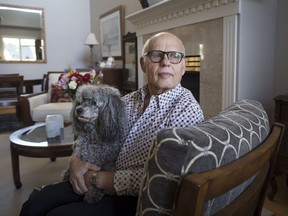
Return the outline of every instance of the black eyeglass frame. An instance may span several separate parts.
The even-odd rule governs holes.
[[[171,64],[179,64],[185,56],[184,53],[183,53],[179,51],[167,51],[167,52],[159,50],[151,50],[146,52],[145,52],[143,56],[148,57],[149,57],[150,61],[154,63],[159,63],[163,60],[165,55],[166,55],[168,59]],[[180,60],[176,63],[170,61],[169,57],[169,53],[179,53],[181,56]],[[162,58],[158,61],[153,61],[151,57],[152,56],[148,56],[153,52],[158,52],[163,54]]]

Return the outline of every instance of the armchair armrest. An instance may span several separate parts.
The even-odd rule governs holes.
[[[32,113],[31,111],[36,107],[40,105],[44,104],[48,102],[48,96],[47,92],[39,92],[41,93],[27,94],[21,95],[19,98],[19,100],[21,108],[21,114],[23,125],[24,126],[28,126],[33,125],[34,121],[32,119]]]

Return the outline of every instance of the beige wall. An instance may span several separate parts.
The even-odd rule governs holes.
[[[286,57],[288,43],[285,35],[287,35],[287,28],[284,28],[285,24],[285,21],[288,16],[285,12],[287,4],[287,0],[277,0],[278,4],[277,13],[277,23],[276,42],[276,46],[275,53],[270,53],[271,56],[275,56],[275,63],[274,68],[269,69],[270,73],[274,73],[274,83],[273,80],[268,89],[266,84],[259,85],[261,86],[265,86],[266,90],[264,91],[269,91],[269,94],[262,94],[267,95],[264,99],[256,95],[255,91],[249,91],[245,82],[239,86],[238,94],[240,99],[245,95],[245,98],[247,95],[252,97],[252,99],[261,99],[263,102],[266,110],[267,108],[272,121],[273,111],[273,100],[271,97],[272,93],[274,97],[279,94],[288,93],[288,89],[286,80],[288,74],[287,70],[288,66],[288,63],[285,57]],[[125,12],[126,16],[131,14],[137,11],[142,10],[141,6],[138,0],[122,0],[118,1],[110,0],[91,0],[91,28],[94,33],[99,37],[99,16],[103,13],[121,4],[125,6]],[[242,76],[241,81],[246,77],[248,79],[252,82],[251,86],[255,86],[255,80],[259,80],[259,77],[252,79],[249,78],[249,70],[244,70],[245,72]],[[130,22],[126,21],[125,24],[125,34],[129,31],[133,32],[136,30],[134,26],[132,26]],[[249,17],[248,23],[252,21],[258,17]],[[255,40],[249,37],[250,41],[257,43],[259,40]],[[255,59],[251,59],[252,62],[257,62],[257,56],[255,56]],[[255,70],[259,70],[259,69],[256,63]],[[256,28],[251,24],[251,29]],[[260,49],[265,51],[264,47]],[[201,64],[204,68],[206,65]],[[271,46],[275,41],[271,42]],[[246,45],[249,49],[249,44]],[[244,91],[243,95],[240,93]],[[245,42],[241,44],[245,45]],[[249,64],[249,68],[252,64]]]
[[[89,61],[89,47],[84,45],[84,41],[90,31],[90,0],[73,1],[69,0],[60,0],[62,1],[54,0],[45,1],[27,0],[2,0],[1,3],[17,5],[19,6],[36,7],[43,8],[45,15],[45,22],[47,53],[47,63],[44,64],[40,63],[35,64],[31,63],[0,63],[0,74],[13,73],[18,73],[24,76],[24,79],[39,79],[43,77],[43,75],[49,71],[56,71],[63,70],[70,65],[73,68],[86,68]],[[40,91],[40,88],[36,90]]]
[[[124,5],[124,20],[125,16],[129,15],[137,11],[142,9],[141,5],[138,0],[122,0],[118,1],[112,0],[91,0],[91,12],[90,10],[91,18],[91,32],[94,32],[99,42],[100,40],[100,27],[99,18],[101,14],[103,14],[120,5]],[[130,31],[131,32],[135,32],[135,28],[130,22],[125,20],[125,27],[124,30],[125,34]],[[95,50],[96,52],[96,56],[98,55],[99,58],[100,48],[100,46],[97,46]],[[116,67],[122,67],[122,61],[116,61]]]

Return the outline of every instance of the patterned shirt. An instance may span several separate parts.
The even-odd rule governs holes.
[[[122,149],[116,163],[117,167],[114,179],[114,187],[118,195],[127,195],[138,196],[144,167],[151,144],[157,133],[159,131],[164,128],[185,127],[194,125],[203,121],[204,119],[202,111],[198,103],[193,96],[191,92],[180,85],[162,94],[152,96],[148,105],[144,112],[143,111],[145,97],[148,92],[148,86],[147,83],[144,87],[123,97],[126,104],[126,110],[128,121],[127,129]]]

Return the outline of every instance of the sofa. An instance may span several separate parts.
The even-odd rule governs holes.
[[[32,125],[36,122],[45,122],[46,116],[54,114],[59,114],[63,116],[64,122],[71,122],[70,116],[70,112],[72,108],[72,102],[66,97],[61,97],[61,94],[59,94],[59,90],[55,89],[55,84],[57,83],[59,76],[65,71],[51,71],[43,76],[44,81],[43,82],[42,92],[30,94],[20,95],[19,99],[21,107],[21,111],[22,121],[24,126],[28,126]]]
[[[252,100],[240,100],[224,110],[216,116],[203,122],[193,127],[165,129],[160,131],[157,135],[150,150],[144,172],[140,193],[136,215],[140,216],[163,215],[173,215],[176,204],[176,199],[182,177],[186,176],[194,172],[202,172],[222,166],[236,160],[254,149],[267,137],[270,131],[270,127],[267,114],[259,102]],[[254,177],[251,177],[245,182],[237,187],[213,200],[209,200],[205,205],[203,215],[213,215],[240,195],[243,190],[253,181]]]

